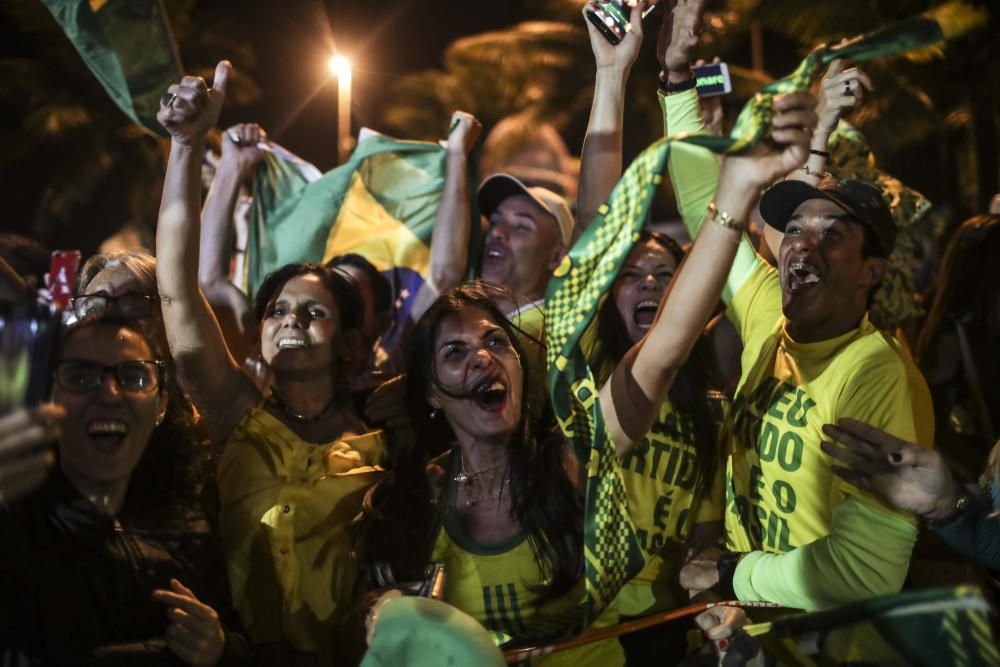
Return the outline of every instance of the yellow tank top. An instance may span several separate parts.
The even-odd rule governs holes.
[[[221,504],[220,527],[234,602],[254,644],[286,639],[298,650],[318,652],[321,665],[334,665],[330,638],[339,619],[335,612],[346,609],[347,596],[353,588],[358,569],[351,559],[347,527],[359,510],[366,489],[379,478],[385,442],[380,431],[323,444],[306,443],[260,405],[250,412],[228,438],[219,464],[218,479]]]
[[[444,563],[447,573],[445,590],[446,601],[476,619],[489,630],[498,644],[555,623],[584,599],[583,582],[561,598],[542,602],[531,588],[543,583],[542,575],[536,563],[527,534],[520,533],[505,541],[494,544],[483,544],[471,537],[463,527],[456,510],[456,485],[447,482],[442,495],[441,521],[432,554],[432,561]],[[611,667],[624,664],[624,655],[617,639],[608,639],[533,660],[529,664],[547,667]],[[614,624],[618,619],[617,607],[612,603],[588,630],[594,630]],[[453,462],[447,480],[457,472]]]

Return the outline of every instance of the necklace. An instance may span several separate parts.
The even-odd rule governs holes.
[[[488,500],[499,500],[502,494],[504,487],[508,486],[510,482],[510,478],[505,478],[500,487],[496,491],[471,498],[466,499],[464,503],[466,507],[473,507],[481,501]]]
[[[272,390],[268,400],[276,407],[282,411],[285,415],[297,422],[304,424],[314,423],[320,420],[329,410],[333,405],[337,397],[335,393],[328,403],[316,414],[312,416],[308,416],[302,415],[294,411],[282,401],[275,391]]]
[[[459,447],[458,452],[460,464],[460,472],[453,476],[452,480],[462,485],[468,485],[481,476],[485,479],[492,480],[496,478],[496,471],[505,465],[503,463],[470,472],[466,471],[464,463],[464,457]],[[487,476],[487,473],[493,473]]]

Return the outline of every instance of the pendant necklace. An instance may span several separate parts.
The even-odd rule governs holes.
[[[464,486],[472,483],[473,481],[481,476],[485,479],[492,480],[496,478],[496,471],[505,465],[503,463],[481,469],[474,471],[466,471],[464,463],[464,457],[459,447],[458,453],[460,464],[460,472],[452,477],[454,481]],[[493,473],[488,476],[487,473]]]
[[[300,414],[294,411],[278,396],[277,392],[272,390],[268,400],[284,414],[298,423],[309,424],[317,422],[330,410],[337,398],[336,393],[331,397],[329,402],[316,414],[312,416],[308,416]]]
[[[461,489],[472,491],[471,484],[477,479],[481,478],[491,482],[496,479],[497,471],[506,466],[503,463],[473,471],[466,471],[464,463],[464,457],[459,447],[458,453],[460,464],[460,472],[452,477],[453,481],[459,484]],[[509,485],[510,479],[504,471],[503,480],[496,491],[466,499],[464,503],[465,507],[472,507],[482,501],[499,500],[505,487]]]
[[[511,480],[505,476],[505,478],[498,490],[490,493],[466,499],[464,503],[466,507],[473,507],[481,501],[488,500],[499,500],[502,494],[504,487],[508,486]]]

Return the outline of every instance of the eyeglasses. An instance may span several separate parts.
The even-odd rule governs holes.
[[[77,318],[81,319],[89,315],[95,314],[100,315],[108,310],[129,318],[145,318],[153,313],[153,304],[160,301],[159,297],[131,292],[127,292],[118,296],[114,296],[102,293],[80,295],[71,299],[72,305]]]
[[[157,390],[160,384],[163,363],[159,361],[136,360],[123,362],[113,366],[106,366],[93,361],[77,360],[63,360],[56,365],[55,376],[57,384],[62,388],[73,393],[87,393],[95,391],[101,387],[107,374],[112,374],[121,390],[131,393],[149,393]]]

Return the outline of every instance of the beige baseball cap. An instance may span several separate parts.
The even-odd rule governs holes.
[[[529,187],[513,176],[501,173],[493,175],[483,181],[478,191],[478,202],[481,212],[487,216],[493,213],[506,198],[516,195],[524,195],[528,197],[542,209],[554,217],[557,223],[563,244],[568,247],[572,239],[575,220],[565,198],[552,191],[542,187]]]

